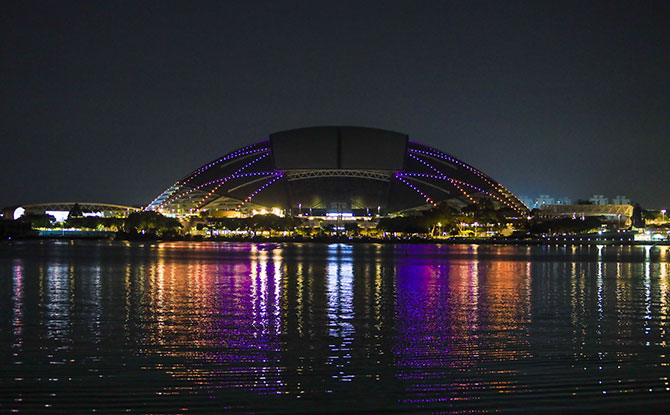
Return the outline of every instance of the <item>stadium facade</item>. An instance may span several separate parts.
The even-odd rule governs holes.
[[[350,215],[355,216],[386,215],[431,208],[441,203],[447,203],[457,208],[487,199],[500,208],[506,208],[518,215],[527,215],[528,208],[506,188],[479,170],[444,152],[409,139],[406,134],[378,129],[360,127],[328,126],[296,129],[271,134],[267,139],[238,149],[199,168],[173,184],[148,205],[147,209],[178,216],[198,214],[204,210],[221,216],[248,215],[259,212],[279,212],[294,215]]]

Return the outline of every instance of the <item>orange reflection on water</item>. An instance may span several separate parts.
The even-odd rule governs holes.
[[[152,243],[59,245],[55,243],[44,248],[58,250],[52,256],[11,258],[6,269],[12,276],[0,289],[6,304],[4,324],[9,337],[4,344],[12,361],[4,375],[18,400],[30,395],[31,402],[7,405],[32,414],[46,405],[61,404],[55,413],[73,403],[90,410],[103,408],[100,399],[122,411],[183,412],[225,407],[233,411],[276,411],[286,404],[304,413],[326,401],[343,411],[485,412],[501,402],[514,402],[509,408],[544,408],[560,399],[580,409],[591,408],[605,396],[627,394],[617,404],[630,401],[664,403],[670,362],[667,339],[670,300],[668,251],[654,247],[526,247],[409,245]]]
[[[252,246],[248,253],[249,261],[242,265],[238,260],[233,265],[225,258],[229,253],[225,247],[209,247],[216,253],[220,253],[223,261],[219,262],[210,255],[199,260],[179,261],[178,252],[179,244],[167,244],[167,247],[158,248],[157,262],[148,265],[146,285],[139,324],[154,326],[142,328],[150,335],[145,340],[144,351],[157,357],[186,359],[194,364],[185,365],[181,363],[166,366],[163,362],[149,369],[166,372],[175,378],[176,383],[166,388],[162,393],[168,394],[200,389],[237,388],[265,393],[277,393],[282,390],[281,369],[277,364],[278,356],[277,336],[281,331],[281,315],[279,306],[281,297],[280,252],[272,256],[265,250]],[[240,321],[249,321],[248,325],[239,326]]]
[[[507,362],[531,357],[527,345],[527,324],[530,319],[530,277],[528,263],[519,261],[483,261],[478,258],[478,251],[492,249],[505,256],[505,248],[449,247],[449,253],[467,257],[447,262],[418,261],[410,259],[397,265],[398,320],[397,324],[400,335],[395,351],[398,360],[399,378],[411,381],[412,396],[403,402],[429,405],[435,402],[437,393],[443,402],[478,399],[478,394],[486,391],[509,392],[520,386],[514,378],[519,369]],[[477,380],[466,382],[446,381],[454,376],[454,370],[465,373]],[[496,380],[487,379],[496,373]]]

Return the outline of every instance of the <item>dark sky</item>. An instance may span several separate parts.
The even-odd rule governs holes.
[[[670,207],[670,3],[666,1],[530,2],[310,1],[165,2],[129,1],[33,2],[4,0],[1,5],[0,48],[0,206],[51,201],[91,201],[125,204],[144,204],[185,174],[244,144],[257,141],[278,130],[317,125],[359,125],[399,131],[456,156],[486,172],[518,194],[566,196],[583,199],[595,193],[608,195],[625,194],[646,207]]]

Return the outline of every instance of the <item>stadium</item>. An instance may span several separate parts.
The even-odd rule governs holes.
[[[352,217],[389,216],[430,209],[444,203],[457,209],[487,199],[494,207],[507,209],[515,215],[524,216],[528,213],[527,207],[507,189],[484,173],[451,155],[412,140],[406,134],[373,128],[338,126],[327,126],[296,129],[270,134],[267,139],[238,149],[204,165],[179,180],[155,198],[145,209],[161,212],[165,215],[183,217],[205,213],[220,217],[238,217],[270,212],[280,215],[305,216],[345,216]]]

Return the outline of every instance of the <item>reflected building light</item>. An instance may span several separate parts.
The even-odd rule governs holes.
[[[525,285],[526,295],[526,312],[528,317],[528,321],[531,321],[533,316],[532,313],[532,271],[531,261],[527,261],[526,264]]]
[[[331,351],[327,363],[334,366],[339,370],[332,378],[342,381],[351,381],[353,377],[346,369],[351,363],[351,351],[354,333],[353,320],[353,264],[349,262],[344,262],[343,257],[351,257],[352,246],[333,244],[328,246],[327,282],[329,334],[332,338]]]
[[[62,340],[68,335],[70,326],[70,308],[69,310],[70,297],[69,274],[67,265],[59,264],[51,264],[47,266],[46,275],[46,296],[47,300],[46,309],[47,310],[46,317],[47,332],[49,338]]]
[[[21,259],[17,259],[14,261],[13,272],[13,300],[12,321],[14,341],[12,347],[14,350],[14,356],[17,356],[18,352],[22,351],[23,343],[23,294],[24,290],[23,271],[23,265]]]
[[[93,339],[96,344],[101,340],[101,329],[102,307],[101,300],[102,302],[101,288],[101,269],[99,264],[92,269],[92,288],[90,305],[92,305],[92,310],[91,314],[88,318],[88,323],[90,326],[91,331],[93,335]],[[74,275],[73,271],[71,275]]]
[[[374,288],[375,302],[374,306],[375,312],[375,320],[377,324],[377,329],[381,331],[381,324],[382,316],[381,314],[383,298],[382,285],[382,269],[381,262],[377,261],[375,264],[375,283]]]
[[[576,270],[576,263],[571,261],[570,266],[570,286],[571,290],[570,294],[571,310],[571,323],[572,323],[574,339],[578,338],[578,330],[579,320],[578,316],[580,315],[579,308],[579,301],[578,278]]]
[[[648,259],[649,257],[649,251],[651,247],[645,247],[647,251],[646,256],[647,260],[644,265],[644,276],[645,298],[645,315],[644,319],[645,335],[649,335],[651,331],[651,321],[652,317],[651,304],[652,303],[651,296],[651,264]],[[648,347],[651,343],[647,340],[646,344]]]
[[[471,269],[469,284],[471,307],[470,317],[469,321],[471,330],[478,330],[478,323],[479,295],[479,262],[477,256],[473,261]]]
[[[155,271],[151,273],[156,277],[151,280],[156,281],[154,289],[156,301],[157,321],[158,325],[157,330],[159,339],[162,339],[164,335],[165,321],[165,316],[167,315],[165,307],[166,306],[165,299],[166,292],[165,279],[165,264],[160,257],[156,266],[150,268]]]
[[[660,345],[664,347],[668,347],[668,343],[666,339],[666,328],[670,321],[670,309],[669,305],[670,301],[670,293],[668,289],[668,268],[670,264],[661,262],[659,272],[659,283],[660,309],[661,315],[665,318],[661,318],[659,323],[660,329],[660,333],[662,340]]]
[[[303,337],[304,319],[303,301],[304,293],[304,287],[303,262],[301,261],[297,263],[296,278],[296,308],[297,330],[299,335]]]
[[[271,287],[274,281],[281,281],[281,251],[273,259],[275,266],[269,266],[267,253],[254,246],[243,250],[251,255],[233,266],[227,262],[213,264],[196,259],[185,264],[168,258],[159,259],[159,265],[150,265],[154,289],[140,297],[147,297],[152,305],[163,304],[148,312],[149,320],[145,320],[150,337],[153,347],[143,348],[142,353],[164,357],[174,357],[184,361],[203,362],[203,365],[165,364],[163,359],[157,359],[155,365],[146,369],[157,370],[189,384],[184,387],[171,383],[163,388],[163,394],[172,395],[200,390],[215,393],[221,388],[235,388],[264,395],[283,393],[287,387],[282,378],[284,369],[279,365],[281,348],[276,334],[268,324],[274,324],[275,314],[269,309],[281,300],[282,288]],[[241,250],[237,246],[214,247],[215,250]],[[230,317],[238,324],[225,324]],[[163,300],[157,299],[162,290]],[[231,311],[233,315],[226,315],[225,311]]]
[[[258,252],[258,279],[259,281],[257,298],[259,299],[259,303],[258,307],[259,311],[259,319],[258,323],[261,328],[260,335],[267,335],[268,333],[269,318],[268,309],[268,277],[267,273],[268,263],[267,252],[262,250]]]
[[[251,279],[252,301],[253,327],[254,337],[259,338],[268,334],[268,327],[270,323],[270,318],[268,310],[268,259],[267,251],[259,249],[254,245],[251,252]]]
[[[131,333],[130,329],[131,309],[132,294],[131,279],[131,264],[127,262],[124,274],[124,287],[125,309],[124,328],[126,339],[130,341]]]
[[[603,269],[604,265],[602,261],[602,245],[598,245],[597,276],[596,280],[597,284],[598,320],[598,334],[601,334],[601,323],[603,319]]]
[[[274,394],[284,389],[285,385],[281,378],[284,369],[278,366],[277,353],[280,349],[273,340],[279,333],[281,315],[280,311],[281,293],[280,285],[281,279],[281,256],[273,257],[273,267],[269,269],[269,259],[268,252],[252,244],[250,258],[251,268],[249,274],[251,281],[251,313],[252,327],[247,331],[253,338],[246,339],[243,344],[239,344],[238,347],[247,348],[259,354],[255,358],[255,366],[249,369],[252,376],[247,387],[260,393],[267,394]],[[270,283],[276,284],[270,294]],[[272,281],[269,280],[268,271],[272,272]],[[268,311],[270,307],[274,308],[273,312]],[[272,330],[270,328],[271,324],[276,327]]]
[[[258,289],[258,271],[257,250],[256,245],[251,245],[250,262],[251,304],[252,322],[252,326],[254,333],[254,337],[257,337],[256,329],[258,322],[259,314],[258,305],[260,301]],[[240,266],[236,266],[236,274],[239,270]]]
[[[274,294],[273,305],[273,315],[274,319],[273,323],[275,334],[280,334],[281,330],[281,293],[282,275],[281,271],[282,261],[282,250],[278,248],[273,251],[273,263],[274,267],[273,274]]]
[[[525,288],[528,283],[526,262],[483,262],[476,256],[464,263],[453,263],[443,266],[436,266],[432,263],[400,264],[397,269],[397,286],[395,300],[395,332],[394,363],[399,369],[396,377],[406,385],[404,390],[411,398],[401,401],[430,405],[440,400],[451,400],[455,394],[472,388],[490,393],[507,393],[526,386],[521,382],[504,379],[493,381],[482,380],[475,385],[455,379],[447,380],[443,375],[446,369],[455,373],[466,373],[472,368],[478,368],[482,361],[501,362],[526,359],[530,357],[528,350],[528,326],[530,306]],[[496,339],[492,342],[481,335],[485,332],[496,332]],[[516,370],[512,365],[505,373],[515,377]],[[470,247],[460,247],[455,249],[470,254]],[[479,246],[480,253],[489,251],[489,247]]]

